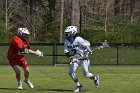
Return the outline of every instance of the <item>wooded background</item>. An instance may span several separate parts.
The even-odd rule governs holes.
[[[140,42],[140,0],[0,0],[0,41],[3,42],[8,42],[13,35],[17,33],[17,28],[22,27],[26,27],[30,30],[31,34],[31,38],[30,38],[32,42],[63,42],[64,37],[63,32],[66,26],[71,25],[75,25],[77,26],[79,30],[78,31],[83,37],[92,42],[98,42],[106,39],[107,40],[111,42]]]

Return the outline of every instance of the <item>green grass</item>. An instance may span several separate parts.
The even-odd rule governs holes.
[[[14,71],[12,69],[9,65],[5,66],[0,66],[0,74],[1,72],[0,79],[0,93],[69,93],[71,92],[72,93],[75,88],[75,86],[68,74],[67,72],[68,70],[68,66],[30,66],[30,79],[34,85],[35,87],[34,89],[30,89],[24,82],[23,85],[24,90],[17,90],[17,83],[15,77]],[[79,80],[83,85],[83,91],[80,93],[140,93],[140,87],[139,89],[140,83],[140,78],[139,80],[140,74],[140,67],[138,66],[91,66],[89,71],[100,76],[100,84],[99,88],[96,88],[94,85],[93,81],[92,81],[89,79],[84,78],[83,74],[82,76],[81,68],[78,69],[76,73],[79,78]],[[21,68],[22,74],[22,82],[23,80],[23,72]]]

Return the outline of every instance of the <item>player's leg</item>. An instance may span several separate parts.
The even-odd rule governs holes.
[[[86,78],[90,78],[90,79],[94,80],[95,85],[98,87],[99,85],[99,76],[93,75],[93,74],[89,72],[90,60],[88,59],[86,60],[81,60],[81,65],[83,72],[83,73]]]
[[[78,88],[73,92],[78,92],[82,90],[82,84],[80,84],[76,75],[75,72],[77,69],[79,65],[76,63],[71,62],[69,65],[69,74],[72,79],[75,83],[76,84],[76,88]]]
[[[17,81],[18,81],[18,89],[23,89],[22,86],[21,78],[20,74],[20,70],[18,65],[16,65],[12,67],[15,72]]]
[[[29,77],[29,68],[27,62],[23,62],[24,64],[23,63],[22,67],[24,71],[24,77],[25,77],[24,81],[30,88],[34,88],[34,85],[30,82]]]

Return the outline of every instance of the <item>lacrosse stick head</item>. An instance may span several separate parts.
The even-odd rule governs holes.
[[[109,48],[109,45],[106,39],[103,43],[102,41],[102,45],[98,47],[99,51],[101,48]]]
[[[101,44],[102,48],[109,48],[109,45],[106,39],[102,44],[102,46]]]

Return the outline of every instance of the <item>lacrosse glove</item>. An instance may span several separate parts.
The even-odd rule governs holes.
[[[85,52],[92,54],[92,49],[91,51],[90,47],[87,47],[85,50]]]
[[[36,52],[39,57],[43,57],[43,53],[39,50],[36,51]]]

